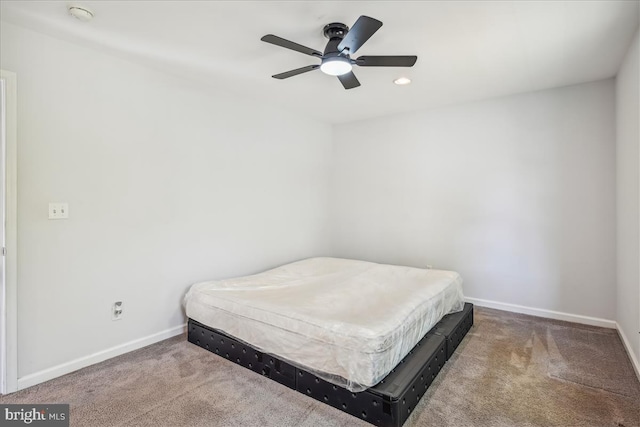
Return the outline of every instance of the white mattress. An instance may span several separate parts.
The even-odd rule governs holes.
[[[220,330],[266,353],[274,355],[331,382],[355,391],[360,391],[376,384],[383,379],[431,328],[446,314],[463,309],[462,279],[457,272],[405,267],[334,258],[312,258],[288,264],[256,275],[224,280],[203,282],[193,285],[185,298],[187,317],[213,328]]]

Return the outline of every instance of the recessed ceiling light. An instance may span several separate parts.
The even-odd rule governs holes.
[[[394,80],[393,82],[397,85],[407,85],[411,83],[411,79],[410,79],[406,77],[401,77],[399,78]]]
[[[69,13],[74,17],[80,20],[81,21],[86,22],[90,21],[93,17],[93,13],[89,10],[83,7],[75,6],[69,6],[68,9]]]

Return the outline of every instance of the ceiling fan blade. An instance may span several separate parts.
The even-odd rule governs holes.
[[[415,64],[417,60],[417,56],[360,56],[354,62],[359,66],[370,66],[393,67],[411,67]]]
[[[353,72],[350,72],[345,74],[337,76],[340,81],[345,89],[351,89],[360,86],[360,83]]]
[[[319,68],[321,66],[317,65],[312,65],[308,66],[292,70],[271,76],[274,78],[279,79],[284,79],[298,75],[307,72],[312,71]]]
[[[347,48],[350,54],[355,53],[379,28],[383,25],[382,22],[370,17],[364,15],[359,17],[338,46],[338,50],[342,51]]]
[[[299,44],[293,42],[271,34],[269,34],[262,37],[261,40],[268,43],[278,46],[290,49],[301,53],[306,54],[311,56],[322,57],[322,53],[318,51]]]

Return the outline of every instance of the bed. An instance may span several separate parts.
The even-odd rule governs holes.
[[[377,425],[397,425],[401,417],[395,414],[393,423],[384,419],[384,413],[397,410],[385,404],[385,392],[389,400],[399,399],[399,394],[430,361],[440,369],[448,357],[447,343],[456,331],[469,330],[473,311],[464,304],[461,279],[457,272],[414,268],[335,258],[312,258],[289,264],[255,275],[223,280],[203,282],[193,285],[185,297],[185,305],[189,323],[189,341],[270,377],[328,403],[353,414],[353,404],[347,411],[345,399],[329,399],[345,393],[355,396],[372,393],[380,397],[380,416],[367,418],[357,409],[359,416]],[[314,396],[311,386],[315,389],[330,390]],[[397,372],[403,365],[410,366],[403,375]],[[404,383],[390,388],[401,376]],[[447,319],[455,319],[445,332]],[[465,327],[458,327],[464,319]]]

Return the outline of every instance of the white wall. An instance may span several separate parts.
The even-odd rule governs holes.
[[[635,355],[637,369],[640,358],[640,189],[640,133],[639,129],[640,105],[639,33],[636,33],[616,80],[617,180],[617,320]]]
[[[245,99],[237,99],[225,93],[208,94],[183,80],[2,22],[0,67],[18,73],[18,270],[19,378],[133,340],[183,324],[181,299],[188,285],[195,281],[252,273],[276,265],[328,251],[326,214],[331,127]],[[70,219],[63,222],[46,220],[48,201],[69,202]],[[112,322],[109,308],[115,300],[124,300],[124,319]]]
[[[342,125],[334,128],[333,178],[331,193],[332,242],[334,255],[382,262],[457,270],[463,275],[465,296],[606,319],[615,318],[615,151],[614,80],[598,82]]]

